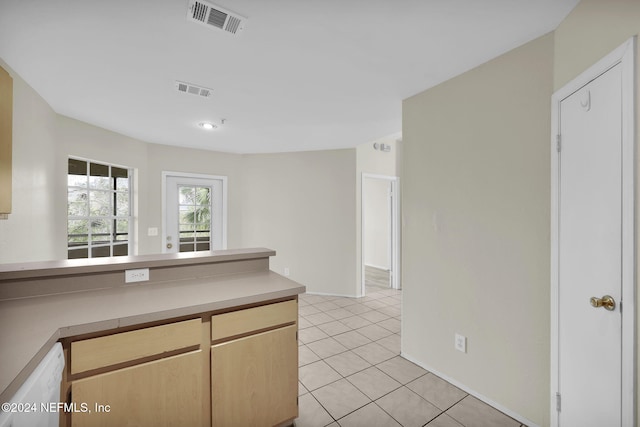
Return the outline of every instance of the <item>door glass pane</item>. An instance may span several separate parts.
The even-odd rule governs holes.
[[[178,217],[180,238],[180,252],[209,250],[210,246],[211,210],[211,187],[178,186],[179,201],[178,208],[179,213]]]
[[[178,207],[180,212],[179,217],[179,221],[180,225],[188,225],[193,226],[195,219],[195,206],[184,206],[182,205]]]
[[[208,242],[204,243],[197,243],[196,246],[196,251],[206,251],[210,250],[210,243]]]
[[[180,233],[180,241],[183,242],[190,242],[194,241],[195,234],[193,232],[183,231],[181,232]]]
[[[192,243],[188,244],[180,244],[180,252],[190,252],[194,251],[194,244]]]
[[[180,232],[193,232],[195,226],[192,224],[180,224]]]
[[[209,241],[210,234],[209,231],[205,231],[201,232],[202,231],[196,231],[195,236],[196,236],[196,240],[201,242],[204,241]]]
[[[179,189],[179,204],[182,205],[192,205],[194,204],[195,196],[195,188],[191,187],[180,186]]]

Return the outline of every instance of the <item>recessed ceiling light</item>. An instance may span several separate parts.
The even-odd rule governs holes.
[[[212,130],[216,128],[217,128],[217,126],[209,122],[203,122],[199,123],[199,125],[200,127],[206,130]]]

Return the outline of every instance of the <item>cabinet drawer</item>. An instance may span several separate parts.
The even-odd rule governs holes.
[[[134,360],[200,344],[201,338],[201,318],[158,326],[79,341],[71,342],[71,373],[74,374]]]
[[[211,337],[213,341],[229,337],[243,334],[258,330],[270,328],[288,323],[297,322],[298,308],[296,299],[284,302],[266,305],[212,316],[211,321]]]

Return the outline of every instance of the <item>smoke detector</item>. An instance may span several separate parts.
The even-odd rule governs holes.
[[[187,17],[190,20],[199,23],[208,27],[218,29],[236,35],[243,31],[247,18],[241,16],[225,9],[207,2],[196,0],[189,0],[188,6]]]
[[[175,86],[177,91],[182,93],[186,93],[203,97],[208,98],[212,96],[212,89],[180,81],[175,81]]]

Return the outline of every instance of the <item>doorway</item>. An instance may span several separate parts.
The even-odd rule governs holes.
[[[361,202],[362,216],[361,225],[362,231],[361,288],[362,296],[366,295],[366,289],[367,285],[385,288],[399,289],[399,244],[398,215],[399,210],[398,177],[362,173],[361,185]]]
[[[168,172],[163,172],[163,253],[194,252],[226,249],[227,244],[226,227],[226,196],[227,192],[226,177]]]
[[[553,95],[552,99],[553,117],[552,181],[551,338],[551,426],[635,426],[635,245],[634,205],[635,189],[634,80],[635,40],[631,39]]]

